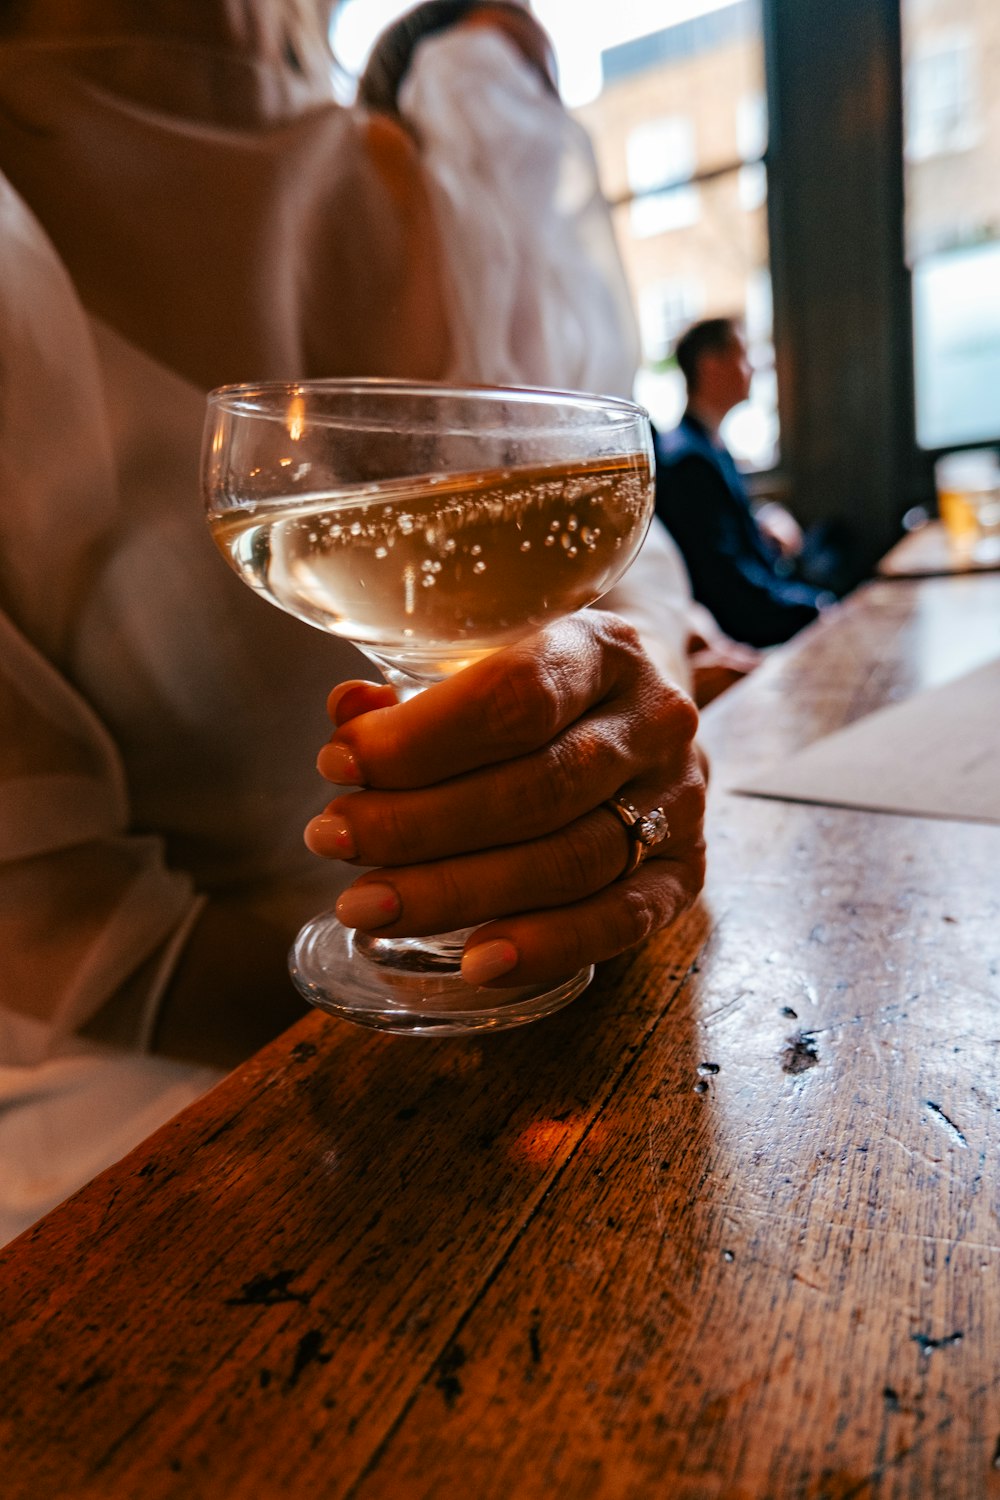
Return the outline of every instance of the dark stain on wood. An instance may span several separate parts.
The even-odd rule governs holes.
[[[457,1372],[464,1366],[467,1356],[462,1346],[456,1343],[449,1346],[441,1356],[436,1365],[437,1373],[435,1384],[442,1395],[448,1408],[452,1408],[463,1392],[463,1387]]]
[[[322,1365],[329,1363],[332,1358],[332,1354],[323,1350],[323,1331],[315,1327],[303,1335],[298,1344],[291,1373],[285,1385],[286,1390],[290,1390],[296,1385],[302,1374],[309,1365],[314,1363]]]
[[[307,1292],[296,1292],[291,1290],[290,1284],[300,1273],[296,1270],[286,1270],[270,1275],[262,1274],[243,1284],[241,1296],[226,1299],[225,1305],[236,1306],[241,1305],[268,1306],[283,1303],[295,1303],[308,1304],[312,1294]]]
[[[934,1118],[943,1125],[955,1141],[965,1149],[968,1145],[967,1139],[962,1132],[937,1103],[931,1100],[926,1100],[925,1103]]]
[[[926,1358],[935,1350],[957,1345],[963,1340],[963,1333],[960,1329],[950,1335],[936,1338],[923,1333],[911,1334],[911,1340],[919,1346],[922,1355]]]
[[[781,1065],[784,1072],[791,1075],[798,1075],[816,1066],[819,1062],[819,1053],[814,1035],[804,1031],[799,1031],[787,1039],[782,1055]]]
[[[529,1327],[528,1339],[532,1363],[536,1366],[541,1365],[540,1318],[540,1310],[536,1307],[532,1312],[532,1321]]]

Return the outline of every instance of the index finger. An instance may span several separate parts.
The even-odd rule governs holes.
[[[344,766],[352,767],[351,779],[367,787],[405,789],[435,784],[477,768],[516,758],[541,748],[595,704],[611,694],[624,674],[648,670],[634,630],[618,617],[595,611],[582,611],[524,641],[508,647],[402,703],[374,710],[340,725],[330,744],[319,754],[318,770],[334,782],[344,782]]]

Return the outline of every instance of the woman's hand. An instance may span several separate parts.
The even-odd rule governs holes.
[[[800,525],[786,508],[777,502],[770,501],[764,504],[755,511],[755,519],[760,529],[770,540],[783,558],[794,559],[801,554],[804,543],[804,536]]]
[[[676,918],[693,902],[704,881],[704,763],[694,743],[698,712],[686,694],[664,682],[643,652],[633,628],[619,617],[593,608],[564,619],[401,704],[388,687],[354,682],[335,688],[327,704],[337,732],[319,754],[318,768],[329,781],[364,789],[335,799],[306,828],[306,842],[315,853],[371,867],[340,897],[336,913],[346,925],[387,937],[425,935],[473,926],[463,957],[462,974],[471,983],[515,985],[549,982],[619,953]],[[643,813],[662,806],[669,824],[669,834],[630,875],[623,875],[634,847],[629,832],[605,801],[617,795]]]

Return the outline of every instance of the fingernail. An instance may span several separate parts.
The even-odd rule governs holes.
[[[307,824],[304,834],[305,843],[312,853],[326,857],[349,859],[356,857],[357,851],[352,831],[343,817],[339,814],[327,812],[316,816]]]
[[[391,887],[382,883],[371,882],[354,886],[340,894],[335,909],[337,918],[346,926],[360,928],[365,931],[381,927],[396,919],[401,912],[401,905],[397,892]]]
[[[334,783],[342,785],[362,785],[362,778],[355,755],[344,745],[333,740],[322,748],[317,758],[317,769],[324,778]]]
[[[461,963],[461,975],[468,983],[478,985],[503,975],[515,967],[519,960],[519,952],[509,940],[493,940],[477,945],[464,953]]]

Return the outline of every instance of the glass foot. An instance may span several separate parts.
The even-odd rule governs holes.
[[[442,938],[380,940],[344,927],[331,912],[313,918],[299,933],[289,955],[289,972],[299,993],[310,1003],[334,1015],[378,1030],[419,1034],[449,1035],[506,1029],[539,1019],[567,1005],[591,982],[594,970],[590,966],[554,987],[485,988],[468,984],[461,976],[458,964],[464,934],[450,934]]]

